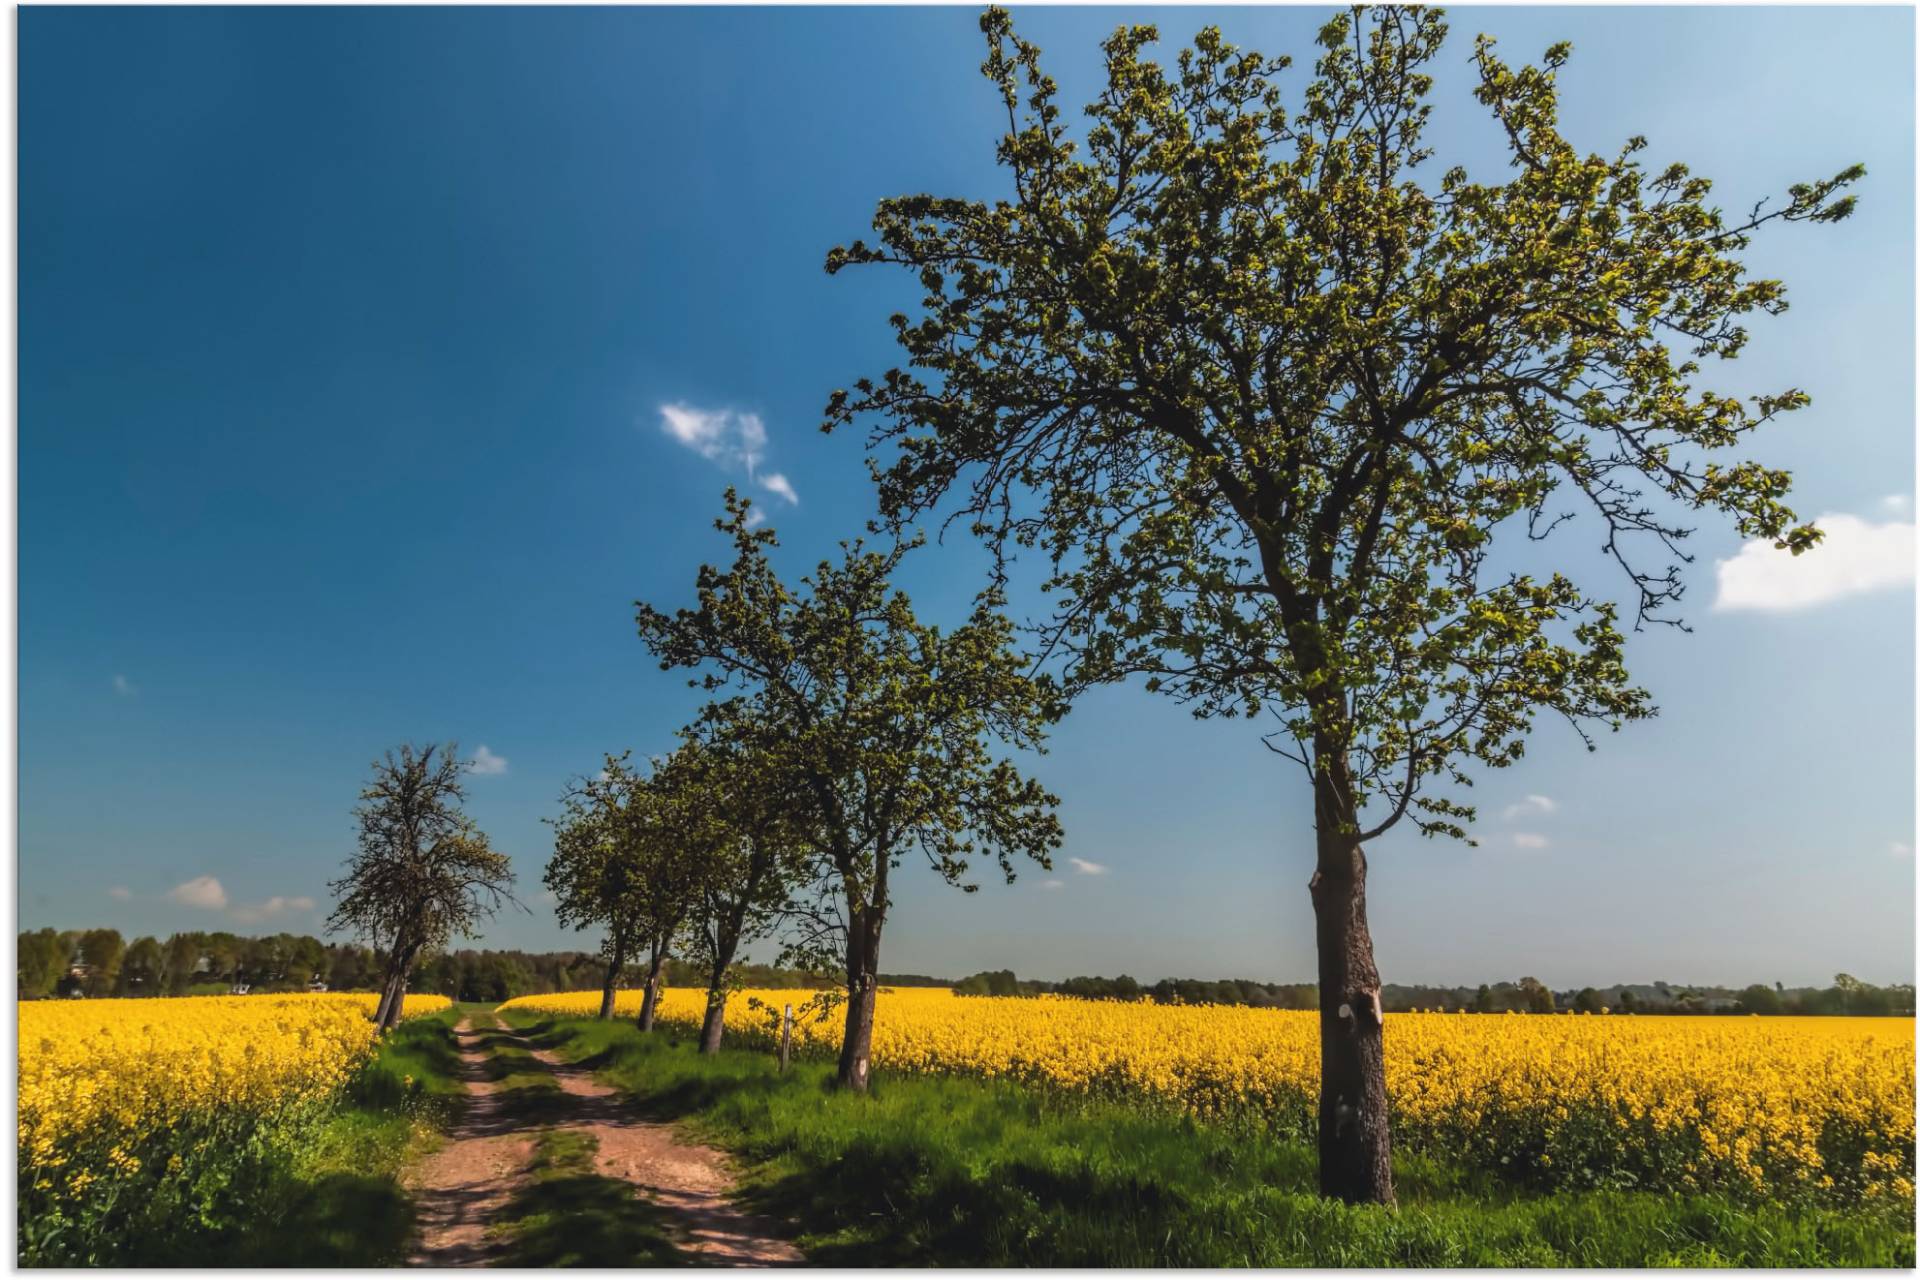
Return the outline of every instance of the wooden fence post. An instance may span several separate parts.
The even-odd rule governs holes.
[[[791,1003],[787,1003],[784,1008],[782,1023],[779,1059],[779,1072],[784,1073],[788,1066],[790,1050],[793,1007]]]

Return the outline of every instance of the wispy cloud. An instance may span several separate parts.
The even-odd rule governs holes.
[[[117,901],[129,901],[132,895],[129,889],[123,886],[114,886],[107,889],[108,896]]]
[[[1912,584],[1915,576],[1915,525],[1910,521],[1890,520],[1879,524],[1850,514],[1823,515],[1812,522],[1826,534],[1820,544],[1799,556],[1775,548],[1767,538],[1746,541],[1734,557],[1716,561],[1717,589],[1714,610],[1790,611],[1818,606],[1848,597]]]
[[[467,763],[467,771],[472,774],[487,776],[504,775],[508,770],[508,763],[507,759],[492,752],[486,745],[482,744],[478,748],[473,759]]]
[[[1502,815],[1507,820],[1529,815],[1550,815],[1557,811],[1558,805],[1552,798],[1537,794],[1529,794],[1520,801],[1505,808]]]
[[[759,479],[760,486],[784,499],[789,504],[797,505],[799,501],[797,494],[788,479],[782,473],[769,473]]]
[[[1107,865],[1076,857],[1070,857],[1068,861],[1076,872],[1087,875],[1103,875],[1108,873],[1109,869]]]
[[[1513,844],[1518,848],[1530,850],[1542,850],[1550,847],[1550,840],[1545,836],[1537,833],[1525,832],[1518,832],[1513,835]]]
[[[1881,508],[1891,514],[1900,514],[1905,512],[1910,508],[1912,500],[1907,494],[1891,494],[1881,499]]]
[[[1058,890],[1064,888],[1064,881],[1057,879],[1048,879],[1040,883],[1039,887],[1043,890],[1049,891]]]
[[[169,900],[181,905],[210,910],[222,910],[229,904],[227,894],[219,880],[211,875],[203,875],[187,881],[169,890],[165,896]]]
[[[768,432],[762,419],[756,414],[728,409],[703,409],[680,402],[658,406],[662,431],[676,442],[729,471],[743,471],[751,482],[794,506],[800,502],[795,487],[784,474],[777,472],[760,473],[768,441]]]
[[[228,914],[238,923],[257,923],[275,918],[284,914],[312,912],[316,904],[313,898],[305,896],[273,896],[262,903],[236,906]]]
[[[123,674],[116,673],[112,678],[112,686],[117,694],[124,697],[133,695],[137,690],[132,682]]]
[[[1901,841],[1890,842],[1889,851],[1895,858],[1910,858],[1914,855],[1911,844]]]

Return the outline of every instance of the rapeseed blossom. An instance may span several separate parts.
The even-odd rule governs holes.
[[[1850,1202],[1882,1198],[1911,1202],[1914,1190],[1914,1019],[1908,1018],[1498,1016],[1407,1012],[1386,1017],[1388,1087],[1396,1144],[1459,1158],[1539,1186],[1607,1186],[1719,1191],[1752,1199]],[[1161,1102],[1221,1123],[1257,1123],[1309,1137],[1314,1133],[1319,1071],[1318,1018],[1310,1012],[1038,998],[957,997],[942,989],[883,990],[876,1015],[873,1059],[879,1069],[947,1072],[1021,1081],[1080,1094]],[[727,1032],[733,1043],[772,1048],[781,1004],[806,1002],[809,992],[771,991],[737,993],[728,1003]],[[502,1006],[570,1016],[592,1016],[601,996],[590,992],[519,998]],[[692,1030],[703,1018],[704,991],[673,989],[663,994],[659,1022]],[[842,1027],[834,1017],[797,1019],[793,1040],[799,1052],[835,1053]],[[641,993],[624,992],[615,1003],[621,1017],[636,1014]]]

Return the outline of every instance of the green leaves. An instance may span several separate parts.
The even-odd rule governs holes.
[[[703,687],[730,695],[709,704],[692,733],[712,751],[734,753],[715,783],[743,803],[758,794],[769,833],[807,862],[804,877],[851,915],[885,916],[890,872],[908,854],[918,853],[948,882],[966,888],[973,857],[990,856],[1010,881],[1018,858],[1031,857],[1044,867],[1061,840],[1056,798],[994,753],[998,747],[1040,751],[1046,726],[1065,710],[1053,681],[1029,675],[996,592],[982,595],[967,621],[949,632],[919,622],[906,595],[891,588],[891,575],[918,541],[896,541],[883,552],[846,542],[839,562],[824,562],[794,590],[784,585],[767,559],[775,534],[750,526],[750,505],[729,491],[722,530],[733,538],[736,559],[725,569],[703,565],[697,579],[698,606],[669,614],[644,603],[636,605],[640,636],[665,667],[692,669]],[[826,920],[827,913],[795,909],[796,916]]]
[[[1423,182],[1430,73],[1447,33],[1439,10],[1397,8],[1343,12],[1324,27],[1312,78],[1289,86],[1283,60],[1234,49],[1209,28],[1167,68],[1146,60],[1154,29],[1124,26],[1104,43],[1107,76],[1079,143],[1069,139],[1039,55],[999,9],[983,17],[989,77],[1009,112],[998,154],[1017,195],[1005,203],[918,196],[881,202],[867,243],[829,253],[828,268],[889,262],[916,273],[923,310],[895,327],[903,364],[828,401],[823,429],[869,425],[884,516],[902,526],[953,500],[1005,567],[1013,549],[1040,548],[1053,565],[1046,649],[1065,659],[1065,692],[1137,674],[1202,715],[1270,713],[1281,723],[1269,746],[1303,763],[1334,756],[1353,767],[1356,801],[1448,834],[1465,813],[1414,805],[1427,782],[1465,783],[1465,766],[1511,764],[1541,709],[1590,729],[1653,713],[1620,664],[1623,642],[1611,604],[1557,576],[1542,584],[1501,571],[1508,546],[1581,522],[1625,576],[1635,626],[1676,620],[1686,511],[1722,511],[1741,533],[1804,551],[1818,537],[1785,506],[1786,474],[1723,455],[1807,397],[1795,388],[1742,401],[1701,386],[1700,360],[1738,355],[1748,315],[1785,310],[1780,282],[1748,278],[1738,254],[1766,223],[1844,219],[1860,167],[1790,188],[1783,207],[1730,220],[1687,166],[1645,172],[1637,136],[1611,156],[1583,155],[1558,131],[1556,85],[1572,49],[1556,43],[1538,66],[1508,65],[1485,36],[1473,46],[1474,96],[1505,135],[1510,165],[1499,183],[1476,182],[1459,166]]]

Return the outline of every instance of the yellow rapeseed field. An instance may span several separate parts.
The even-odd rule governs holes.
[[[1536,1185],[1715,1189],[1754,1198],[1845,1201],[1914,1195],[1914,1019],[1489,1015],[1413,1013],[1387,1015],[1388,1087],[1398,1143],[1489,1167]],[[1091,1094],[1164,1100],[1206,1119],[1238,1123],[1253,1118],[1311,1135],[1318,1079],[1317,1014],[1233,1007],[1132,1004],[1071,999],[959,997],[939,988],[883,991],[875,1019],[874,1058],[877,1067],[1009,1078]],[[736,994],[729,1003],[728,1034],[737,1043],[772,1045],[780,1005],[805,1001],[807,992],[763,991]],[[524,997],[502,1006],[581,1017],[597,1012],[599,993]],[[668,990],[659,1017],[666,1024],[695,1028],[703,1015],[703,991]],[[841,1028],[838,1016],[796,1025],[796,1046],[818,1052],[836,1050]],[[622,1017],[637,1012],[639,992],[624,992],[616,1005]]]
[[[136,1173],[158,1150],[167,1151],[166,1134],[203,1130],[208,1119],[223,1114],[269,1115],[328,1098],[373,1051],[375,996],[342,993],[25,1002],[18,1005],[19,1059],[18,1128],[21,1188],[59,1199],[82,1199],[96,1183]],[[408,1018],[438,1012],[450,1003],[442,996],[408,996],[403,1011]],[[180,1161],[177,1149],[163,1158]]]

